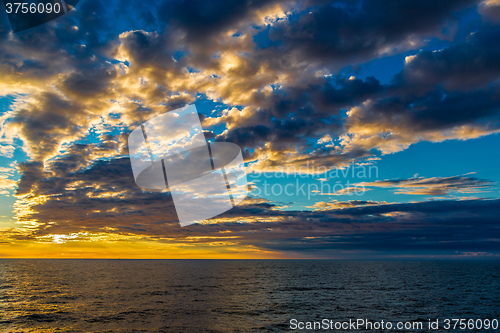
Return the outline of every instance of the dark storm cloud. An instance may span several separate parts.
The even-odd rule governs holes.
[[[358,132],[364,132],[364,136],[354,137],[348,140],[350,147],[377,148],[385,152],[392,152],[400,150],[412,143],[425,140],[432,141],[441,141],[449,139],[469,139],[496,132],[500,129],[500,82],[498,78],[500,74],[500,50],[495,41],[500,38],[500,27],[487,24],[468,37],[466,42],[458,42],[444,49],[431,52],[423,51],[413,56],[407,57],[405,68],[396,75],[383,94],[369,99],[364,103],[352,109],[345,124],[346,131],[354,135]]]
[[[281,217],[278,222],[224,223],[208,226],[193,225],[186,228],[195,233],[213,235],[223,231],[237,237],[244,244],[251,244],[266,249],[283,251],[306,256],[342,256],[342,251],[358,251],[362,257],[368,254],[378,255],[397,254],[403,255],[454,254],[461,252],[473,251],[498,253],[500,234],[497,227],[500,210],[500,200],[491,200],[435,201],[401,204],[375,204],[371,202],[367,205],[357,207],[317,212],[288,212],[272,210],[273,205],[265,202],[254,203],[246,207],[237,208],[222,215],[228,217],[232,215],[241,219],[256,217],[271,219]],[[345,254],[352,257],[352,253]]]
[[[108,95],[111,93],[107,90],[112,87],[112,82],[117,76],[116,70],[113,67],[105,66],[100,67],[94,66],[88,70],[79,72],[74,72],[67,76],[61,83],[61,90],[69,95],[75,95],[81,97],[95,98],[102,94],[103,95]]]
[[[419,43],[419,35],[429,33],[437,33],[445,22],[452,19],[451,13],[478,2],[463,0],[430,1],[366,0],[368,1],[337,1],[332,3],[322,2],[317,6],[312,5],[304,14],[291,21],[284,21],[271,28],[269,35],[270,40],[280,43],[276,48],[299,54],[304,60],[317,60],[331,64],[336,61],[353,63],[371,57],[378,57],[382,53],[391,53],[399,47],[398,53],[407,48],[411,38]]]
[[[228,27],[237,26],[240,22],[244,22],[258,10],[283,1],[252,0],[235,1],[229,0],[205,1],[201,0],[187,1],[173,0],[175,1],[165,1],[160,10],[162,18],[167,22],[175,27],[185,31],[187,40],[192,43],[206,44],[210,39],[209,37],[225,31]]]
[[[404,129],[417,132],[448,129],[462,125],[498,126],[498,115],[500,103],[500,91],[498,86],[494,88],[482,91],[454,93],[448,93],[444,91],[432,91],[421,97],[411,95],[394,97],[378,100],[363,110],[363,122],[367,124],[386,124],[400,130]]]
[[[414,92],[431,89],[438,85],[447,90],[473,90],[485,87],[489,82],[497,81],[500,74],[500,47],[493,41],[500,40],[500,26],[494,26],[487,24],[480,29],[470,34],[467,38],[466,43],[460,43],[438,51],[421,51],[417,55],[407,58],[407,63],[404,70],[392,80],[395,87],[401,86],[409,91]]]

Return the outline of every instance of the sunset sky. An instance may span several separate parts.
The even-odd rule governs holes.
[[[216,0],[193,1],[81,0],[72,11],[46,24],[13,34],[6,14],[0,13],[0,258],[422,258],[500,258],[500,0],[469,1],[465,0],[414,1],[386,0],[330,1]],[[242,148],[251,189],[249,197],[236,208],[202,223],[180,228],[170,193],[141,190],[134,182],[126,141],[130,131],[151,118],[190,104],[196,104],[207,140],[233,142]]]

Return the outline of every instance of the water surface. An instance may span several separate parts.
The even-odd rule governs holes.
[[[364,318],[371,320],[418,321],[439,318],[500,318],[500,262],[392,261],[273,260],[0,260],[0,328],[6,332],[142,332],[272,332],[289,331],[289,319],[294,318],[304,321],[320,320],[326,318],[337,320]]]

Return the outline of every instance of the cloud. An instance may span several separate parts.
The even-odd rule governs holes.
[[[66,167],[65,161],[55,161],[52,173],[44,171],[41,163],[33,162],[20,163],[19,170],[22,175],[16,195],[20,198],[17,215],[20,222],[35,223],[38,227],[38,234],[55,233],[59,234],[84,232],[106,232],[106,230],[116,230],[123,233],[142,233],[148,231],[153,234],[176,223],[177,219],[169,192],[153,192],[143,191],[135,185],[133,177],[130,171],[130,162],[128,158],[94,160],[87,168],[72,170]],[[86,149],[95,147],[79,147],[80,156],[74,153],[65,160],[75,159],[87,153]]]
[[[226,0],[213,1],[209,3],[199,0],[190,3],[173,1],[165,1],[159,12],[168,13],[164,19],[169,24],[173,25],[175,29],[179,29],[185,33],[185,38],[189,44],[196,44],[203,48],[203,46],[210,47],[214,37],[215,38],[231,29],[235,30],[239,27],[246,28],[248,24],[253,22],[262,24],[262,19],[267,16],[273,16],[273,14],[283,12],[283,7],[288,7],[284,1],[269,1],[263,0],[238,2]]]
[[[487,19],[497,23],[500,22],[500,2],[497,0],[483,0],[480,4],[479,8],[479,12]]]
[[[466,43],[460,43],[439,51],[423,51],[408,59],[405,68],[395,76],[391,85],[387,87],[388,93],[377,98],[370,98],[349,110],[347,119],[344,125],[346,133],[342,137],[342,145],[347,149],[376,149],[385,154],[400,151],[417,142],[424,141],[438,142],[453,139],[467,140],[498,132],[500,97],[500,86],[497,78],[500,73],[500,55],[492,42],[500,37],[500,28],[486,26],[470,36]]]
[[[13,168],[0,167],[0,194],[9,196],[11,192],[15,189],[17,184],[16,180],[12,178],[13,176],[13,172],[14,172]]]
[[[453,255],[470,247],[477,251],[497,253],[498,239],[499,234],[496,230],[496,215],[499,211],[499,200],[441,200],[400,204],[396,203],[356,202],[334,202],[330,209],[324,207],[312,212],[271,212],[278,215],[282,218],[272,223],[255,221],[249,224],[231,223],[227,222],[218,224],[211,230],[226,230],[232,235],[240,237],[238,241],[251,243],[259,247],[286,253],[293,253],[299,256],[351,257],[356,255],[350,251],[356,251],[360,257],[387,255]],[[262,205],[253,205],[251,210],[245,210],[257,216],[265,216],[270,206]],[[237,211],[240,220],[244,220],[245,211]],[[193,229],[202,230],[198,225]],[[225,214],[231,215],[231,211]]]
[[[317,202],[312,206],[307,207],[310,208],[314,209],[314,211],[328,211],[334,209],[342,209],[355,207],[369,205],[376,205],[381,204],[381,203],[369,200],[368,201],[362,200],[353,200],[342,202],[335,200],[328,202],[319,201],[321,202]]]
[[[333,3],[312,3],[298,19],[279,22],[270,28],[269,37],[270,41],[277,43],[272,49],[285,50],[289,57],[298,59],[299,61],[318,62],[340,68],[347,64],[358,63],[364,60],[416,48],[421,46],[423,37],[430,34],[436,35],[445,24],[452,19],[451,13],[472,4],[476,1],[441,1],[437,3],[430,1],[387,1],[370,0],[359,2],[341,1]]]
[[[464,176],[440,177],[434,177],[430,178],[420,177],[416,177],[408,179],[394,179],[369,182],[362,182],[355,185],[371,188],[387,188],[396,189],[396,194],[426,195],[435,196],[447,195],[454,193],[466,194],[475,193],[481,193],[488,189],[492,189],[496,182],[476,178],[468,175],[462,175]]]
[[[434,89],[438,85],[448,91],[478,90],[485,87],[490,82],[498,82],[498,75],[500,71],[500,51],[491,42],[500,36],[500,26],[486,24],[479,29],[469,34],[465,43],[457,43],[443,49],[434,51],[421,51],[415,55],[407,57],[404,69],[393,78],[393,84],[398,91],[405,90],[415,93],[424,92]]]

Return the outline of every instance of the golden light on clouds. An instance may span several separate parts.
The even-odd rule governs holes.
[[[79,233],[66,235],[60,234],[45,235],[33,240],[20,240],[12,239],[0,242],[0,258],[85,258],[156,259],[166,258],[175,259],[225,259],[286,258],[283,254],[279,252],[261,249],[251,244],[241,244],[236,241],[237,237],[226,236],[222,237],[209,237],[195,236],[182,239],[156,239],[130,235]]]

